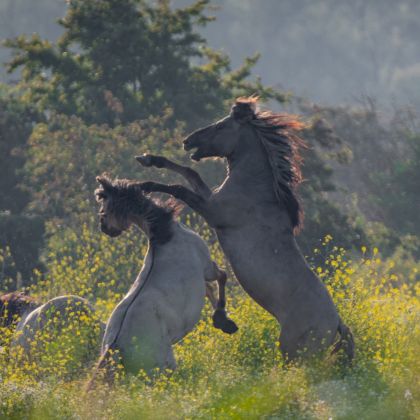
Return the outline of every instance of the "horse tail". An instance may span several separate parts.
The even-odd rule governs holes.
[[[119,354],[119,350],[114,342],[113,344],[109,345],[106,349],[102,354],[97,362],[91,377],[86,387],[86,391],[92,391],[98,381],[98,375],[103,374],[102,378],[108,385],[112,385],[115,379],[115,375],[118,365],[121,361],[121,358]]]
[[[344,324],[340,317],[339,324],[337,330],[340,336],[339,340],[335,344],[333,350],[332,348],[331,354],[334,354],[343,349],[347,357],[349,363],[350,365],[354,357],[355,346],[354,339],[353,335],[350,328]]]

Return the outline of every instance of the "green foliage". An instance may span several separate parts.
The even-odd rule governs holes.
[[[33,269],[39,265],[38,257],[39,249],[42,245],[44,232],[43,221],[39,218],[27,214],[26,208],[31,198],[22,186],[22,171],[25,161],[26,142],[31,133],[34,122],[40,119],[39,114],[30,106],[23,103],[12,89],[0,84],[0,233],[0,248],[9,250],[9,258],[2,261],[2,272],[0,276],[0,285],[2,289],[6,287],[5,278],[12,279],[12,283],[7,285],[13,289],[17,286],[16,280],[19,276],[24,280],[19,286],[28,284]]]
[[[240,69],[230,72],[229,58],[207,48],[205,39],[197,33],[197,27],[213,20],[206,14],[208,1],[199,1],[186,8],[172,10],[166,0],[153,4],[137,0],[85,2],[74,0],[69,3],[66,16],[60,21],[65,32],[55,45],[36,36],[31,39],[21,37],[7,43],[16,51],[9,69],[23,68],[22,88],[26,89],[25,100],[35,101],[41,109],[53,111],[47,122],[36,126],[31,137],[25,169],[25,183],[31,193],[33,210],[49,218],[86,220],[86,216],[91,210],[95,176],[109,168],[120,176],[146,178],[155,177],[164,183],[171,176],[149,171],[143,173],[131,157],[146,151],[186,162],[185,154],[180,153],[181,129],[203,124],[223,114],[234,96],[258,92],[264,99],[285,100],[281,94],[262,85],[259,80],[251,82],[247,79],[258,57],[248,58]],[[299,240],[307,254],[316,245],[320,237],[329,233],[343,246],[359,248],[364,239],[362,231],[352,216],[347,216],[323,194],[334,189],[330,169],[326,167],[320,154],[312,150],[306,153],[305,177],[310,181],[301,189],[306,211],[306,228]],[[210,162],[200,166],[200,171],[212,186],[221,181],[223,172],[221,163]],[[321,144],[325,151],[330,145],[326,139],[334,137],[315,120],[306,136]],[[175,120],[182,120],[186,125],[173,124]],[[169,105],[173,113],[162,111]],[[98,124],[109,123],[114,129]]]
[[[391,227],[402,234],[411,235],[419,237],[420,233],[420,216],[419,212],[420,204],[419,184],[420,176],[420,135],[413,135],[407,134],[409,149],[404,159],[397,159],[392,165],[389,171],[384,171],[371,175],[378,192],[378,198],[379,204],[385,213]],[[420,243],[418,246],[420,251]]]
[[[66,15],[60,22],[65,31],[56,44],[43,40],[37,34],[29,38],[21,36],[7,42],[7,46],[13,49],[13,58],[9,65],[9,72],[22,66],[23,84],[27,89],[28,99],[44,109],[68,115],[77,115],[89,123],[105,123],[112,124],[146,118],[169,106],[174,110],[174,120],[182,120],[196,125],[221,114],[225,106],[225,101],[242,94],[257,93],[264,97],[283,101],[285,96],[274,90],[263,86],[258,79],[255,83],[248,82],[247,78],[258,57],[248,58],[241,68],[231,72],[228,57],[207,47],[205,39],[197,33],[197,27],[205,25],[213,19],[205,14],[210,0],[199,0],[187,7],[173,10],[168,0],[162,0],[154,4],[143,0],[103,0],[92,2],[80,0],[70,0]]]
[[[39,259],[40,248],[43,244],[44,226],[44,220],[37,216],[16,215],[0,213],[0,249],[8,250],[8,257],[1,262],[0,285],[0,289],[13,290],[30,284],[33,270],[42,268]]]
[[[363,227],[356,217],[357,213],[348,211],[339,206],[332,197],[337,191],[337,187],[333,169],[329,163],[329,160],[341,165],[346,165],[351,159],[351,150],[344,146],[341,141],[327,121],[319,115],[315,114],[308,119],[309,123],[302,135],[308,147],[302,151],[304,162],[302,169],[304,181],[299,188],[305,214],[303,230],[297,239],[305,255],[310,255],[313,249],[319,246],[321,239],[328,235],[334,238],[335,243],[347,249],[359,250],[362,244],[369,243]],[[318,263],[323,262],[318,259]]]
[[[164,126],[165,118],[151,117],[146,120],[125,125],[119,125],[112,129],[104,125],[86,125],[80,118],[59,115],[51,117],[47,123],[37,125],[30,139],[25,170],[25,180],[33,198],[32,206],[34,210],[50,218],[84,219],[89,214],[94,214],[93,192],[96,187],[96,177],[106,170],[111,169],[114,176],[141,178],[142,169],[133,157],[148,150],[158,150],[162,153],[169,149],[174,154],[174,141],[180,138],[179,129],[171,132]]]
[[[418,236],[419,228],[418,215],[416,211],[420,203],[416,192],[419,176],[419,163],[420,159],[418,133],[418,118],[409,110],[395,110],[387,122],[382,118],[373,101],[368,101],[364,107],[322,107],[301,101],[299,104],[302,111],[311,118],[312,126],[305,134],[312,149],[309,153],[304,169],[306,180],[302,191],[305,198],[308,189],[314,190],[308,198],[307,211],[316,213],[321,224],[325,215],[328,220],[321,228],[323,234],[329,233],[347,248],[353,245],[360,248],[360,243],[379,245],[383,252],[390,256],[398,247],[405,247],[416,256],[419,252],[419,243],[405,235]],[[311,154],[319,155],[314,161]],[[323,230],[331,223],[331,229]],[[311,224],[306,225],[311,230]]]
[[[97,225],[97,221],[91,219],[87,225],[63,228],[50,226],[48,231],[49,237],[47,245],[49,252],[44,257],[44,262],[48,269],[46,273],[38,273],[35,281],[31,288],[31,293],[39,297],[42,302],[54,297],[67,294],[77,295],[85,298],[92,302],[96,301],[96,305],[103,319],[110,315],[115,306],[127,291],[139,272],[147,249],[147,243],[144,237],[140,236],[138,231],[132,230],[124,234],[122,240],[114,240],[101,233]]]
[[[278,332],[277,322],[244,294],[229,284],[228,305],[230,314],[241,327],[236,335],[228,336],[213,328],[210,319],[211,310],[207,306],[199,324],[175,349],[178,367],[174,373],[150,379],[143,374],[122,378],[112,390],[100,385],[88,395],[83,390],[91,369],[82,370],[71,380],[62,381],[62,373],[73,366],[65,364],[69,354],[47,346],[43,357],[51,363],[44,368],[35,363],[33,371],[15,364],[11,370],[5,359],[0,357],[2,372],[0,414],[5,417],[62,418],[244,418],[278,417],[283,418],[378,418],[416,418],[420,412],[420,395],[418,390],[420,334],[419,283],[408,284],[404,275],[400,274],[393,260],[381,260],[376,248],[370,253],[363,247],[363,258],[351,261],[343,249],[336,249],[328,237],[324,239],[325,246],[317,251],[324,255],[323,267],[313,267],[327,285],[342,317],[352,329],[356,340],[356,357],[352,368],[343,367],[336,358],[326,354],[305,364],[284,366],[277,346]],[[32,293],[44,300],[54,286],[64,293],[79,291],[86,296],[98,296],[97,305],[104,320],[119,297],[111,291],[121,290],[134,279],[133,266],[137,263],[128,255],[134,255],[134,237],[127,233],[116,239],[108,239],[98,231],[85,226],[79,242],[77,230],[56,233],[47,265],[51,274],[48,281],[39,283]],[[145,253],[142,242],[137,241],[138,263]],[[97,284],[98,278],[106,284],[86,290],[86,284]],[[74,343],[80,336],[71,328]],[[60,371],[54,370],[53,360],[56,367],[65,367]],[[41,384],[35,379],[40,376],[44,377]],[[110,259],[113,263],[106,265],[102,263]],[[98,268],[92,274],[88,268]]]
[[[0,165],[2,177],[0,177],[0,211],[8,211],[15,214],[22,212],[30,198],[20,186],[21,180],[20,171],[25,162],[24,153],[26,142],[31,133],[33,124],[38,117],[33,108],[25,104],[13,93],[11,89],[4,85],[0,85]]]

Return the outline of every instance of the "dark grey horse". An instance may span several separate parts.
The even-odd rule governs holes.
[[[242,286],[255,301],[276,317],[281,325],[280,345],[283,355],[289,360],[301,355],[312,355],[332,344],[338,332],[341,336],[334,349],[344,347],[349,358],[353,357],[354,345],[351,332],[342,322],[325,286],[309,267],[299,249],[294,236],[301,223],[301,208],[295,193],[295,187],[300,180],[299,159],[297,151],[300,141],[292,132],[299,127],[299,122],[290,116],[268,112],[256,112],[256,100],[252,98],[241,98],[236,101],[229,116],[215,123],[194,132],[184,140],[184,150],[196,149],[191,158],[195,160],[211,157],[227,158],[228,174],[222,185],[212,191],[203,181],[198,173],[189,168],[178,165],[162,157],[147,155],[136,158],[142,165],[169,169],[182,175],[191,184],[192,190],[180,185],[166,185],[153,182],[142,183],[143,190],[167,193],[183,201],[205,218],[209,225],[215,229],[221,246]]]

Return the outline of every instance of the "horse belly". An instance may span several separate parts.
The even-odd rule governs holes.
[[[192,278],[186,275],[174,282],[175,287],[169,295],[167,289],[165,292],[165,297],[159,300],[159,306],[166,324],[170,338],[172,343],[176,343],[180,340],[193,329],[200,319],[202,310],[205,302],[205,288],[204,279],[200,278],[195,274]]]
[[[307,277],[314,276],[300,254],[293,239],[283,236],[273,230],[256,229],[251,225],[243,229],[234,229],[216,232],[222,248],[227,257],[238,280],[246,292],[260,305],[272,314],[280,321],[286,316],[292,304],[289,299],[299,285],[307,281]]]

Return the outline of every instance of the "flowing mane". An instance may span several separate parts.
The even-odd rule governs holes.
[[[98,202],[104,199],[107,195],[111,195],[113,200],[113,211],[116,216],[125,219],[130,213],[141,215],[148,224],[151,235],[150,239],[152,243],[158,244],[162,244],[168,241],[172,237],[171,224],[173,217],[180,211],[180,207],[175,200],[169,200],[164,203],[159,200],[150,198],[144,195],[139,182],[126,179],[112,179],[105,173],[98,177],[97,180],[101,184],[99,188],[95,190],[95,197]]]
[[[299,199],[296,192],[296,187],[302,180],[300,166],[302,162],[302,158],[299,153],[299,147],[305,147],[304,141],[294,133],[304,127],[304,123],[300,122],[297,116],[283,113],[274,113],[270,111],[257,111],[258,98],[253,96],[246,98],[242,97],[237,99],[232,109],[232,115],[236,118],[255,127],[258,137],[263,145],[268,157],[274,178],[274,191],[279,202],[285,205],[293,225],[294,232],[298,233],[303,223],[303,210]]]

